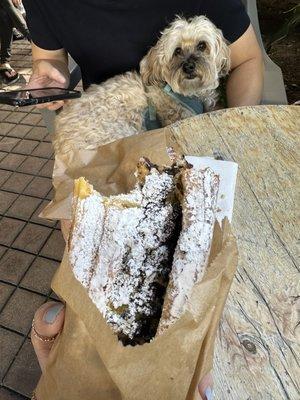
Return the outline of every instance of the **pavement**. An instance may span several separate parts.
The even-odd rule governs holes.
[[[40,376],[41,372],[29,338],[32,319],[35,311],[39,306],[49,300],[58,300],[50,287],[51,279],[61,260],[64,248],[64,243],[58,222],[39,218],[39,213],[51,199],[53,195],[52,185],[53,151],[51,140],[39,111],[32,107],[16,108],[0,105],[0,400],[18,400],[30,398]],[[22,75],[20,82],[8,88],[16,89],[28,81],[31,71],[31,57],[30,44],[24,40],[14,42],[11,65]]]

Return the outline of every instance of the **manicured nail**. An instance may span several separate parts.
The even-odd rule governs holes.
[[[49,308],[44,315],[43,319],[46,323],[50,324],[54,323],[54,322],[61,311],[64,307],[65,306],[61,303],[57,303]]]
[[[213,392],[211,388],[209,386],[205,391],[206,400],[212,400],[213,398]]]

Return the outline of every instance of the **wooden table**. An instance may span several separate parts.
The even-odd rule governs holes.
[[[299,259],[299,249],[296,244],[299,230],[296,219],[300,201],[299,192],[299,160],[300,106],[259,106],[224,110],[207,114],[180,122],[170,127],[175,136],[180,136],[186,154],[199,155],[212,155],[214,151],[221,152],[226,159],[233,160],[239,164],[239,173],[236,191],[233,227],[239,244],[239,264],[219,329],[215,353],[214,379],[215,383],[215,400],[259,400],[280,399],[300,400],[300,364],[299,339],[300,334],[299,313],[300,302]]]

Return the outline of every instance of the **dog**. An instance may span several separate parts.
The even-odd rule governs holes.
[[[230,69],[230,51],[221,31],[208,19],[204,16],[197,16],[187,20],[178,16],[162,33],[156,45],[150,49],[140,63],[140,72],[128,72],[111,78],[99,85],[91,85],[81,97],[68,103],[56,118],[54,142],[55,153],[64,153],[78,149],[94,149],[100,146],[124,137],[140,133],[146,130],[145,123],[145,115],[154,112],[159,123],[163,127],[194,115],[191,109],[184,105],[184,98],[192,98],[202,102],[205,112],[214,108],[218,98],[217,88],[220,78],[227,75]]]

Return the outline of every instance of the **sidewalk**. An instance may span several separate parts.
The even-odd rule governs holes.
[[[51,279],[62,257],[64,242],[57,222],[40,219],[38,214],[53,196],[52,188],[53,150],[50,137],[44,125],[40,113],[32,107],[16,109],[0,105],[0,360],[0,400],[18,400],[30,398],[40,376],[40,370],[29,338],[31,323],[35,310],[42,304],[50,299],[57,299],[50,288]],[[11,64],[23,76],[21,83],[29,79],[31,62],[30,47],[28,41],[18,41],[13,44],[13,56]],[[16,89],[18,84],[9,88]]]

